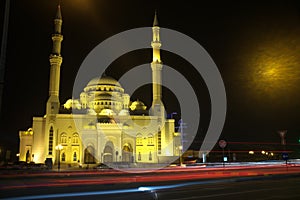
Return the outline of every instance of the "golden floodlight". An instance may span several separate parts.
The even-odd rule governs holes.
[[[241,81],[245,82],[245,85],[251,96],[255,98],[272,100],[282,98],[283,96],[287,98],[294,95],[299,90],[300,78],[300,59],[299,55],[300,49],[300,39],[295,36],[284,37],[278,36],[269,36],[269,37],[258,39],[247,51],[247,55],[243,59],[244,68],[242,72],[240,73]]]

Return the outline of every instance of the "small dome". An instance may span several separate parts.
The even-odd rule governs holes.
[[[100,115],[107,115],[105,116],[115,115],[114,111],[110,109],[103,109],[102,111],[101,109]]]
[[[96,115],[98,114],[94,111],[96,110],[90,109],[88,109],[87,112],[88,115]]]
[[[128,116],[130,114],[128,110],[124,109],[123,109],[119,112],[119,116]]]
[[[63,105],[65,109],[72,109],[70,108],[75,109],[81,109],[81,105],[79,101],[75,99],[76,100],[72,99],[68,99],[64,105]]]
[[[146,110],[147,107],[145,105],[142,101],[137,100],[133,102],[132,102],[130,106],[130,108],[132,111],[137,110]]]
[[[104,76],[100,78],[100,77],[93,78],[87,85],[88,86],[104,85],[111,85],[121,87],[121,86],[118,81],[113,78],[109,76]]]

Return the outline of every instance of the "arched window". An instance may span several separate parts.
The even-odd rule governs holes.
[[[161,133],[160,128],[157,135],[157,142],[158,154],[161,154]]]
[[[66,158],[65,152],[63,152],[61,156],[61,161],[64,162],[65,162]]]
[[[54,133],[53,128],[51,125],[49,132],[49,136],[48,151],[49,155],[52,155],[53,147],[53,131]]]
[[[29,150],[27,150],[26,155],[26,162],[29,163],[30,161],[30,154]]]
[[[88,146],[84,151],[84,163],[89,164],[95,163],[96,161],[94,155],[95,157],[95,150],[93,146]]]
[[[138,133],[136,137],[136,145],[141,145],[139,146],[143,145],[143,141],[142,134]]]
[[[152,134],[148,134],[147,140],[148,138],[147,143],[149,145],[154,145],[154,141],[153,136]]]
[[[62,133],[60,139],[60,143],[64,144],[67,143],[67,134],[66,133]]]
[[[79,142],[79,137],[78,133],[74,133],[72,136],[72,143],[74,144],[78,144]]]
[[[73,161],[77,161],[77,153],[75,151],[73,154]]]

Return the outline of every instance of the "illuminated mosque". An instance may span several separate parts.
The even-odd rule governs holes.
[[[151,43],[153,51],[153,61],[151,61],[153,93],[152,107],[149,110],[144,103],[138,100],[132,102],[129,95],[125,93],[121,85],[112,77],[105,75],[93,79],[89,81],[81,94],[79,99],[71,99],[61,106],[59,99],[60,69],[62,62],[61,47],[61,43],[63,39],[62,30],[62,19],[61,10],[59,4],[54,21],[54,32],[52,35],[53,47],[49,58],[50,66],[49,97],[46,106],[46,114],[42,117],[33,117],[32,127],[25,131],[19,131],[20,142],[19,151],[19,160],[27,162],[44,163],[46,159],[52,159],[53,164],[77,165],[105,163],[131,163],[135,165],[169,163],[175,160],[180,156],[182,148],[180,134],[175,131],[175,119],[166,119],[164,106],[162,102],[161,74],[163,65],[160,56],[160,49],[161,45],[157,15],[155,14],[154,21],[152,29],[153,33],[153,39]]]

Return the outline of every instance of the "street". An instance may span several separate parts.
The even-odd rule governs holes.
[[[11,175],[7,176],[1,175],[0,187],[1,191],[1,198],[8,199],[95,199],[176,199],[180,200],[189,199],[267,199],[298,199],[300,196],[300,166],[290,166],[287,168],[284,166],[265,166],[253,167],[241,168],[235,167],[231,169],[201,169],[197,168],[171,169],[148,173],[124,173],[109,171],[95,171],[82,173],[76,172],[71,172],[35,174]]]

